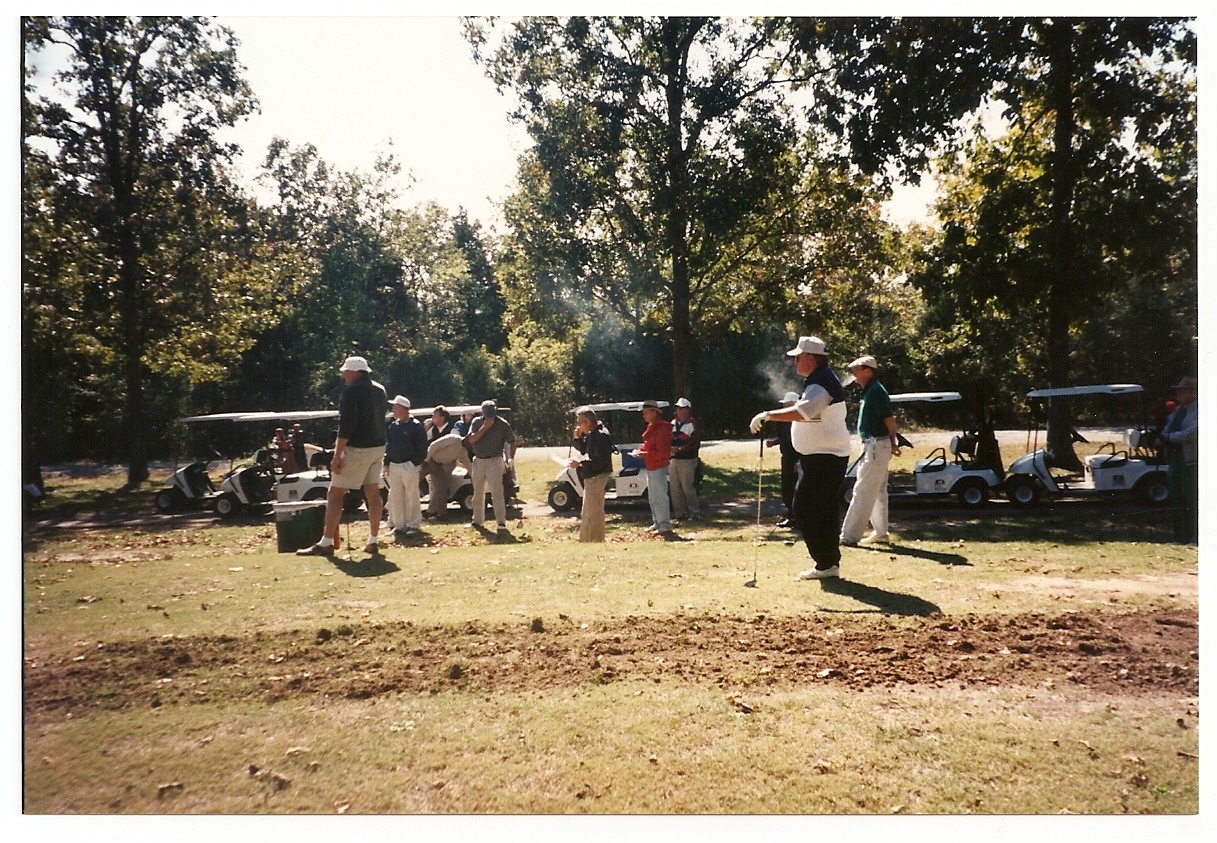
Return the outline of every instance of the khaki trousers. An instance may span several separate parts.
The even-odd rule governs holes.
[[[584,479],[579,542],[605,542],[605,495],[609,474],[605,473]]]
[[[506,527],[506,503],[503,491],[504,458],[500,456],[484,458],[476,456],[473,460],[473,505],[472,524],[479,525],[484,523],[487,492],[491,494],[497,526]]]

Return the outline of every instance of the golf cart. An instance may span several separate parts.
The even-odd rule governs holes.
[[[644,461],[641,457],[632,456],[630,452],[640,446],[636,444],[615,444],[613,450],[621,456],[621,468],[609,477],[606,494],[606,501],[633,501],[646,500],[648,476]],[[571,458],[569,454],[565,459],[555,455],[553,459],[564,467],[553,480],[548,495],[548,503],[555,512],[567,512],[580,508],[583,494],[583,484],[576,469],[569,467],[568,462]],[[609,412],[641,412],[643,401],[613,402],[588,405],[600,417]],[[700,487],[703,471],[700,458],[695,471],[695,485]],[[670,406],[667,401],[656,402],[661,409]]]
[[[947,446],[934,449],[926,458],[917,460],[914,466],[914,485],[910,487],[889,487],[889,498],[905,496],[934,498],[953,495],[962,505],[972,508],[984,506],[994,494],[999,494],[1002,488],[1003,466],[992,424],[982,422],[967,427],[958,435],[953,436]],[[918,402],[939,403],[959,401],[962,396],[957,392],[895,393],[889,396],[893,405]],[[848,468],[842,488],[843,501],[847,506],[852,496],[860,455]],[[914,447],[908,440],[900,436],[900,447]]]
[[[256,450],[252,463],[229,467],[217,488],[209,473],[211,462],[198,460],[176,470],[170,478],[167,488],[158,492],[154,500],[157,511],[166,514],[193,507],[211,508],[219,518],[230,518],[242,512],[268,510],[275,501],[284,499],[280,490],[281,483],[298,475],[279,476],[277,455],[272,448],[263,447]],[[335,410],[316,411],[258,412],[234,412],[185,417],[180,420],[188,425],[223,422],[268,424],[330,418],[338,416]],[[322,452],[318,446],[305,446],[314,453]],[[362,493],[357,493],[356,508],[362,501]],[[324,498],[329,476],[319,496]],[[218,458],[219,454],[213,447],[212,452]]]
[[[167,487],[159,491],[154,498],[154,506],[159,513],[168,514],[193,508],[210,508],[220,518],[229,518],[245,510],[269,507],[274,491],[275,473],[267,449],[261,449],[253,462],[230,468],[224,475],[218,489],[209,475],[210,462],[198,460],[176,470],[169,479]]]
[[[1166,458],[1150,448],[1149,428],[1143,426],[1126,429],[1122,436],[1122,450],[1112,441],[1101,445],[1096,452],[1082,458],[1083,473],[1079,475],[1062,467],[1049,449],[1037,447],[1040,413],[1034,413],[1029,439],[1034,438],[1031,451],[1013,461],[1005,485],[1006,498],[1020,506],[1033,506],[1043,495],[1060,496],[1081,496],[1131,494],[1146,503],[1157,505],[1166,503],[1168,495]],[[1139,384],[1101,384],[1032,390],[1026,396],[1034,402],[1046,402],[1054,398],[1095,395],[1114,396],[1144,393]],[[1086,439],[1074,430],[1073,441],[1087,443]]]
[[[154,507],[160,514],[168,514],[193,508],[211,507],[219,493],[209,475],[209,462],[205,460],[198,460],[176,469],[169,479],[166,488],[159,490],[154,497]]]

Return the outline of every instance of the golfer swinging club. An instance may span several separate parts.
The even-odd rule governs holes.
[[[792,407],[762,411],[751,420],[750,428],[753,433],[759,432],[765,421],[791,422],[791,442],[799,457],[800,475],[795,488],[792,504],[792,520],[801,533],[815,567],[800,572],[799,577],[807,580],[839,577],[841,553],[839,543],[840,522],[839,493],[850,455],[850,437],[845,423],[846,407],[844,387],[828,364],[824,342],[816,336],[802,336],[786,356],[793,357],[796,370],[804,380],[804,388],[799,398]]]

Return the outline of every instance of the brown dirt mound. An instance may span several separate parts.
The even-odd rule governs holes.
[[[83,653],[27,654],[24,669],[24,707],[27,714],[93,708],[120,709],[261,697],[268,702],[302,696],[365,698],[384,694],[450,691],[515,692],[627,680],[710,682],[729,690],[825,683],[860,689],[904,685],[971,685],[1032,686],[1070,683],[1100,694],[1199,694],[1198,618],[1196,611],[1166,610],[1116,614],[1103,612],[856,620],[823,617],[705,616],[632,617],[582,625],[565,616],[513,625],[420,628],[409,622],[219,637],[176,637],[108,643]]]

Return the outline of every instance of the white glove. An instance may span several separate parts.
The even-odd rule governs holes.
[[[750,431],[754,434],[759,432],[765,422],[769,420],[771,414],[767,411],[763,411],[753,417],[750,423]]]

